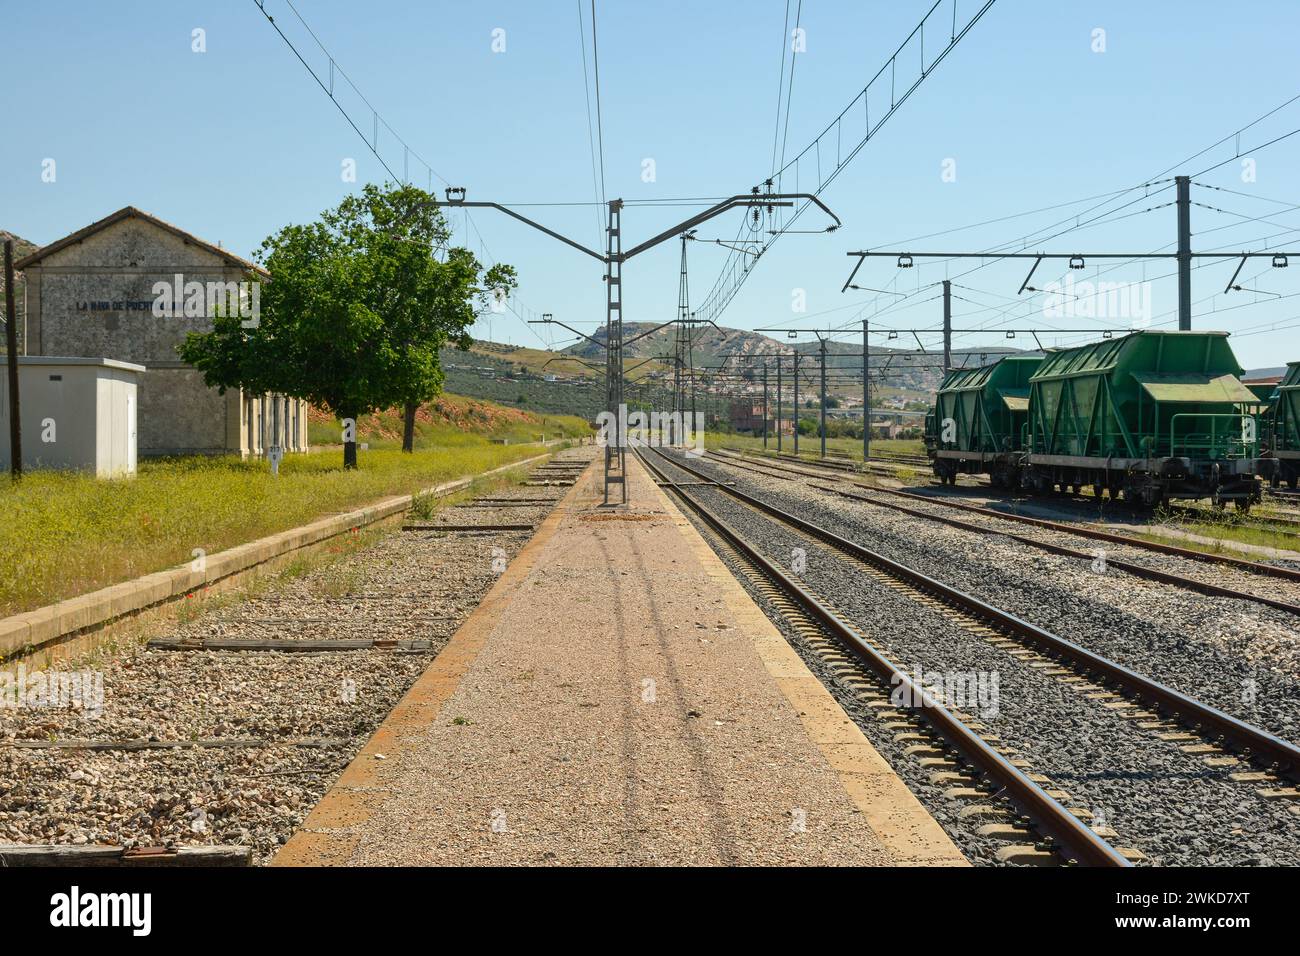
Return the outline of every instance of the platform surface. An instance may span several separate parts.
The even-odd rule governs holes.
[[[592,464],[454,637],[275,858],[274,865],[964,865],[962,855],[844,713],[665,493],[629,454],[629,508],[600,508],[600,463]]]

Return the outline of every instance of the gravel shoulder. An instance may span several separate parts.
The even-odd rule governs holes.
[[[394,529],[337,545],[337,552],[241,593],[217,598],[212,609],[168,627],[164,636],[190,641],[222,639],[430,641],[422,654],[380,649],[296,653],[150,650],[143,642],[65,665],[66,672],[85,672],[103,684],[102,710],[38,705],[0,709],[0,842],[25,843],[144,845],[242,844],[253,847],[255,863],[264,863],[290,836],[351,757],[448,640],[530,536],[528,532],[405,532]],[[535,524],[553,508],[548,503],[523,507],[439,507],[427,523]],[[221,746],[97,751],[66,747],[76,740],[178,742],[220,741]],[[558,500],[563,489],[515,486],[483,496]],[[559,457],[587,459],[590,451],[575,449]]]

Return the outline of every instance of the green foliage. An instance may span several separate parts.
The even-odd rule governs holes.
[[[178,350],[182,359],[204,372],[205,383],[221,390],[239,386],[255,393],[276,392],[299,397],[344,419],[433,398],[443,385],[439,350],[450,342],[468,347],[468,328],[487,305],[491,289],[510,289],[515,283],[514,269],[500,265],[486,271],[469,250],[450,248],[442,262],[435,256],[451,235],[432,195],[416,187],[367,184],[360,195],[349,196],[310,225],[288,225],[265,241],[255,257],[273,276],[262,288],[259,323],[247,329],[238,315],[216,315],[211,333],[192,333]]]
[[[414,518],[425,521],[430,520],[436,515],[439,507],[439,499],[431,493],[427,492],[418,494],[413,497],[409,515]]]

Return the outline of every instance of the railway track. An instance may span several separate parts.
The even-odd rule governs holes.
[[[899,468],[928,467],[928,461],[921,459],[914,462],[906,459],[878,458],[874,456],[865,466],[860,460],[843,457],[833,461],[829,456],[823,460],[814,460],[805,457],[767,451],[751,452],[744,449],[723,446],[722,450],[736,454],[742,454],[782,463],[801,464],[835,470],[840,472],[856,474],[870,473],[890,477],[894,476]]]
[[[733,454],[741,454],[752,459],[756,458],[850,474],[874,473],[888,476],[893,474],[892,466],[929,468],[930,461],[922,456],[873,456],[865,468],[860,460],[847,457],[828,455],[827,459],[819,460],[764,452],[747,452],[743,449],[725,446],[720,450]],[[1244,521],[1239,518],[1231,523],[1245,527],[1256,528],[1286,537],[1300,538],[1300,515],[1254,514]],[[1165,507],[1169,512],[1194,520],[1214,521],[1223,519],[1221,511],[1203,507],[1171,504]],[[1265,488],[1265,498],[1273,497],[1281,501],[1300,502],[1300,493]]]
[[[1288,802],[1300,796],[1300,792],[1282,785],[1282,777],[1294,777],[1300,765],[1300,748],[1280,738],[1032,624],[793,515],[788,505],[774,505],[732,487],[713,485],[709,491],[731,497],[745,507],[845,554],[872,571],[892,578],[924,607],[939,601],[972,634],[1004,648],[1012,647],[1018,659],[1124,716],[1136,727],[1205,760],[1208,766],[1227,768],[1233,781],[1247,788],[1255,787],[1260,797]],[[696,482],[708,482],[712,476],[673,458],[669,462]]]
[[[995,738],[978,730],[938,702],[819,598],[770,561],[741,535],[717,516],[639,449],[638,456],[669,490],[727,544],[735,558],[739,558],[772,601],[796,621],[806,637],[816,637],[820,630],[851,653],[881,682],[869,701],[884,718],[902,718],[905,712],[892,709],[892,698],[899,697],[956,752],[1000,787],[1029,818],[1040,835],[1054,841],[1056,851],[1064,861],[1096,866],[1130,866],[1130,861],[1048,793],[1042,786],[997,748]],[[954,770],[937,771],[949,775],[948,783],[973,783],[971,779]],[[919,753],[935,753],[918,734]],[[918,728],[910,724],[893,728],[915,736]],[[823,654],[835,661],[834,648],[823,642]],[[1029,835],[1023,828],[1011,828],[1016,838]],[[950,761],[941,760],[933,765],[952,766]],[[676,467],[700,477],[697,473],[671,462]],[[897,696],[893,690],[902,687],[905,693]],[[718,488],[711,478],[702,479]]]
[[[1185,559],[1196,562],[1229,567],[1256,575],[1300,582],[1300,570],[1280,565],[1272,565],[1219,553],[1207,552],[1142,539],[1119,533],[1027,515],[1015,514],[984,505],[974,505],[952,499],[951,495],[922,494],[899,489],[859,486],[876,494],[921,502],[1077,536]],[[794,476],[810,479],[825,479],[826,475],[803,469],[789,468],[780,463],[756,462],[751,459],[740,459],[728,454],[720,454],[720,459],[735,467],[761,471],[781,471],[787,480],[793,480]],[[1250,600],[1261,600],[1259,596],[1237,590],[1228,589],[1210,593]],[[1293,608],[1288,602],[1283,602],[1285,611]],[[931,515],[924,515],[935,520],[943,520]]]

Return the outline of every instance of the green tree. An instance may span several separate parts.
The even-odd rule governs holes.
[[[486,310],[506,301],[506,297],[518,284],[513,266],[498,264],[486,269],[467,249],[455,248],[448,251],[445,261],[435,263],[433,271],[431,295],[420,300],[417,306],[403,313],[400,320],[401,339],[420,344],[420,354],[429,361],[424,373],[411,376],[403,395],[404,422],[403,451],[413,452],[415,418],[419,406],[435,397],[442,390],[443,374],[440,364],[440,350],[449,343],[465,351],[473,345],[468,330]]]
[[[202,371],[207,384],[220,390],[239,386],[255,393],[278,392],[307,400],[355,426],[344,430],[344,467],[357,467],[355,422],[361,416],[381,409],[416,405],[435,396],[443,383],[438,349],[450,340],[468,346],[467,329],[486,300],[478,281],[483,269],[464,249],[449,249],[443,262],[437,258],[449,239],[449,230],[432,196],[417,187],[367,184],[360,195],[349,196],[313,224],[286,226],[264,242],[255,257],[273,276],[261,291],[261,310],[256,325],[247,329],[238,314],[215,314],[211,333],[191,333],[178,350],[182,359]],[[512,268],[503,266],[488,274],[508,287],[515,280]]]

